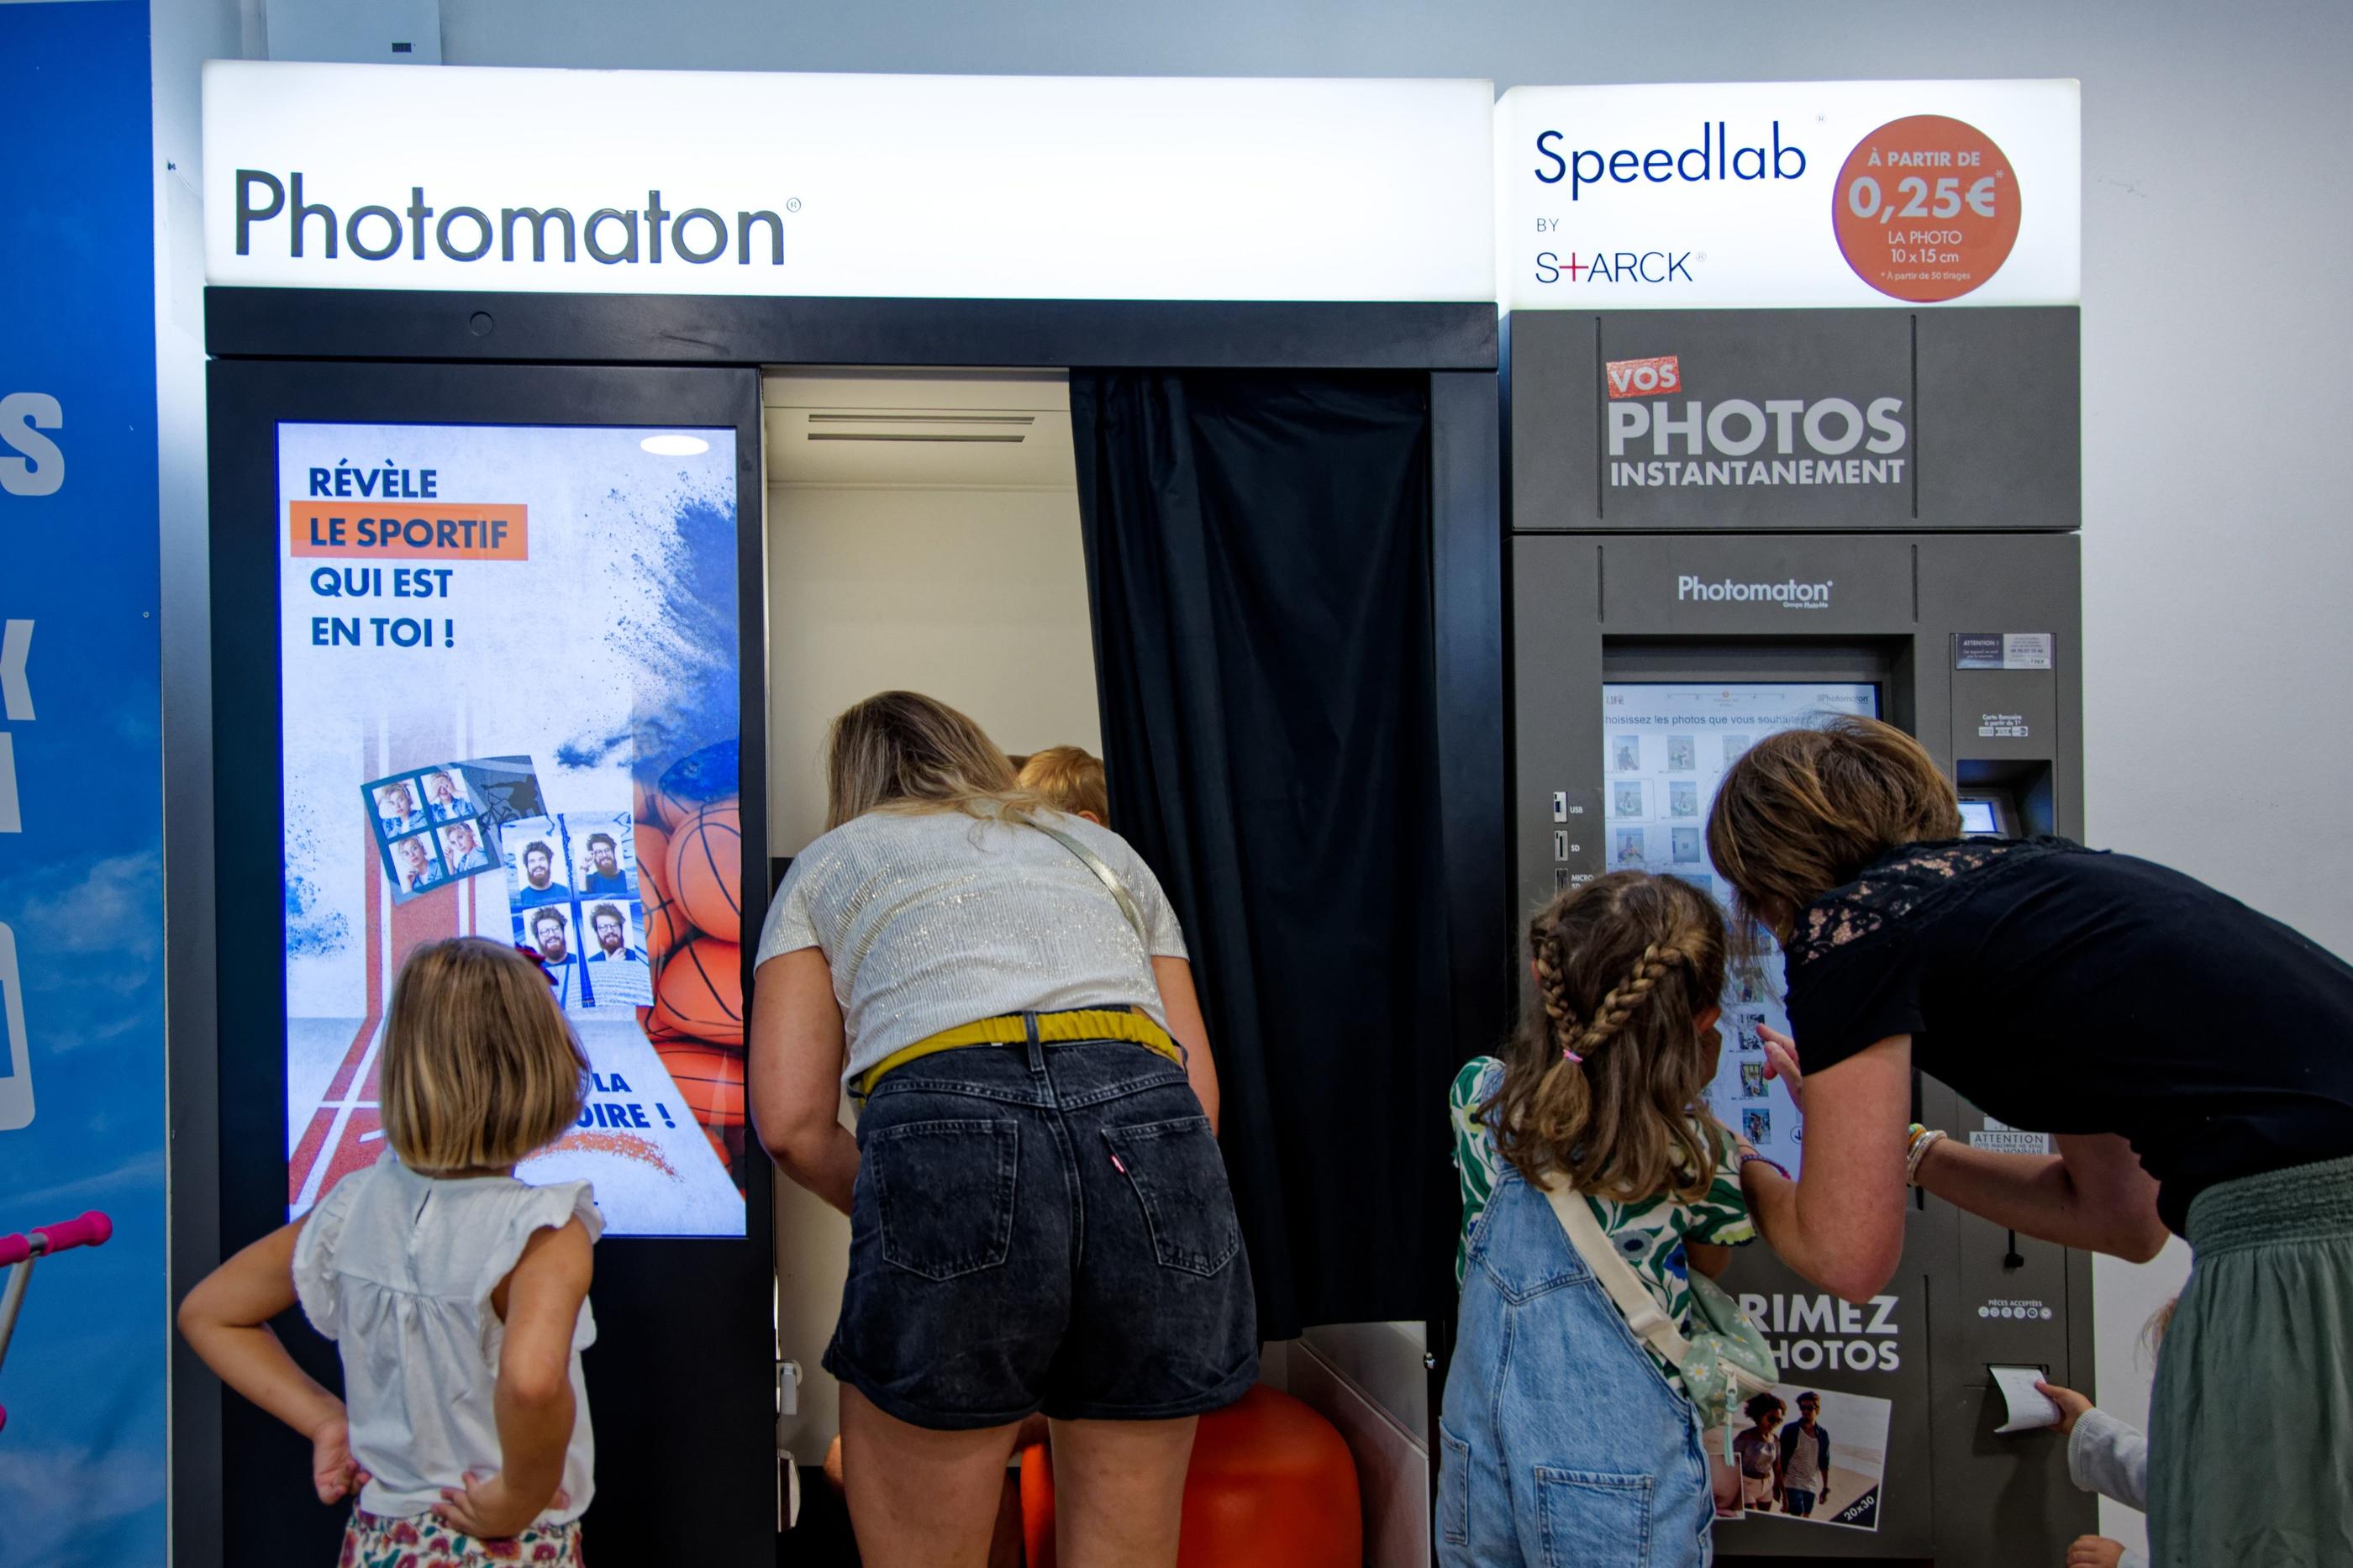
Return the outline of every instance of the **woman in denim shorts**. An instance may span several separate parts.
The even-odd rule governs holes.
[[[1005,1467],[1021,1420],[1039,1411],[1051,1420],[1060,1556],[1084,1564],[1173,1565],[1195,1417],[1239,1399],[1259,1372],[1253,1291],[1215,1130],[1216,1078],[1178,924],[1152,873],[1119,837],[1020,791],[1008,761],[969,719],[929,698],[892,691],[860,703],[835,721],[828,754],[828,830],[797,858],[762,931],[752,1017],[750,1096],[764,1145],[788,1175],[851,1217],[851,1256],[840,1321],[823,1364],[841,1381],[845,1477],[862,1560],[874,1568],[985,1563]],[[855,1136],[837,1121],[842,1089],[863,1103]]]

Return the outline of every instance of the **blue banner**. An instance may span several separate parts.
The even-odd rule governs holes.
[[[0,1373],[0,1563],[131,1568],[165,1562],[167,1303],[158,623],[158,514],[149,17],[141,0],[0,5],[0,144],[14,149],[0,218],[0,278],[12,308],[0,347],[0,1239],[98,1211],[111,1220],[111,1238],[10,1269],[33,1268]]]

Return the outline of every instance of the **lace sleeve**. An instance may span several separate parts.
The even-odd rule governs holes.
[[[1801,916],[1790,949],[1790,969],[1794,972],[1839,949],[1871,939],[1892,928],[1921,929],[1946,905],[1979,884],[1980,876],[1998,865],[2006,865],[2063,847],[2062,840],[1968,840],[1907,845],[1873,863],[1857,880],[1829,894],[1808,908]]]

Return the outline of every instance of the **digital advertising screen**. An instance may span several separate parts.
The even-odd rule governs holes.
[[[389,991],[404,957],[421,942],[463,934],[531,946],[543,959],[595,1073],[578,1125],[516,1172],[530,1183],[591,1180],[611,1235],[740,1237],[745,1229],[739,617],[735,433],[731,429],[286,424],[278,426],[286,942],[288,1213],[294,1216],[384,1151],[377,1080]]]
[[[1872,684],[1779,682],[1688,683],[1625,682],[1605,685],[1605,805],[1609,869],[1641,869],[1689,880],[1715,898],[1733,920],[1732,891],[1707,855],[1704,828],[1716,789],[1732,763],[1758,739],[1778,731],[1812,726],[1837,713],[1878,717],[1878,689]],[[1801,1165],[1803,1128],[1784,1084],[1767,1078],[1759,1025],[1787,1032],[1778,949],[1760,932],[1746,959],[1735,955],[1723,1004],[1719,1068],[1705,1095],[1718,1119],[1794,1174]]]

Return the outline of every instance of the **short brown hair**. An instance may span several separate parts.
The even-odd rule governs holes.
[[[1098,822],[1108,825],[1110,818],[1105,772],[1103,761],[1078,746],[1054,746],[1032,754],[1021,763],[1018,782],[1023,788],[1038,794],[1057,809],[1071,815],[1091,813]]]
[[[1561,1171],[1582,1191],[1630,1202],[1670,1193],[1687,1201],[1704,1195],[1716,1173],[1715,1122],[1701,1094],[1715,1071],[1721,1042],[1698,1031],[1698,1016],[1720,1002],[1726,973],[1726,931],[1713,899],[1684,880],[1632,870],[1608,874],[1557,895],[1533,921],[1527,933],[1538,993],[1505,1057],[1503,1089],[1478,1110],[1505,1156],[1533,1183]]]
[[[403,1164],[421,1173],[436,1175],[507,1168],[553,1142],[575,1124],[584,1100],[589,1064],[548,985],[546,972],[510,946],[475,936],[424,943],[410,953],[395,982],[385,1027],[381,1097],[385,1134]]]
[[[1779,731],[1761,739],[1733,764],[1716,793],[1708,825],[1708,850],[1719,872],[1732,884],[1745,912],[1770,926],[1786,942],[1800,912],[1818,899],[1853,880],[1871,861],[1906,843],[1958,838],[1961,830],[1956,790],[1918,742],[1894,726],[1867,717],[1839,716],[1820,726]]]

